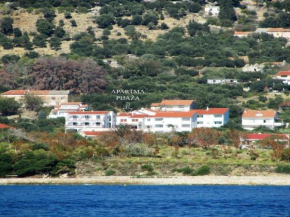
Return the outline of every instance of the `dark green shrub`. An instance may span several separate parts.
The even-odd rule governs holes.
[[[281,160],[286,161],[290,161],[290,148],[285,148],[287,149],[283,150],[281,157]]]
[[[52,37],[50,40],[50,47],[54,50],[59,50],[61,47],[61,39],[57,37]]]
[[[111,169],[107,170],[106,169],[105,175],[108,176],[114,175],[116,172],[113,170],[109,170]]]
[[[66,11],[64,14],[64,17],[67,19],[71,19],[72,18],[71,13]]]
[[[71,20],[70,23],[71,21],[71,26],[73,27],[77,27],[77,24],[75,20]]]
[[[278,165],[275,171],[278,173],[281,173],[290,174],[290,165]]]
[[[143,170],[145,170],[149,172],[153,172],[154,169],[152,165],[146,164],[144,165],[142,165],[141,168]]]
[[[4,17],[1,21],[0,29],[2,33],[7,35],[13,33],[13,19],[10,17]]]
[[[204,166],[199,167],[197,171],[196,172],[195,171],[193,175],[198,176],[206,175],[210,174],[210,167],[206,165],[202,165]]]
[[[46,37],[43,35],[36,35],[33,40],[34,41],[32,41],[35,46],[40,47],[46,47]]]
[[[13,55],[8,54],[6,55],[4,55],[1,59],[4,64],[6,64],[12,62],[16,62],[20,59],[19,55],[15,55],[11,54]]]
[[[55,26],[50,22],[44,19],[38,19],[36,23],[37,31],[47,36],[51,36],[53,34],[54,28]]]

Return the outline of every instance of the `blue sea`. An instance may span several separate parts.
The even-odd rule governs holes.
[[[277,216],[285,217],[290,216],[290,187],[276,186],[147,186],[97,185],[28,185],[24,186],[20,185],[14,185],[12,186],[0,186],[0,216],[19,217],[32,217],[37,216],[41,217],[50,216],[56,217],[60,216],[69,217],[93,216],[104,217],[145,217],[149,216],[164,217],[171,216],[175,217],[196,216],[200,217],[207,216],[222,216],[220,217],[235,216],[255,217],[262,216],[264,217]]]

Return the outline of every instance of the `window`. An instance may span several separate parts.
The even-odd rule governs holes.
[[[215,121],[214,124],[222,124],[222,122],[220,121]]]
[[[186,128],[190,127],[190,124],[182,124],[182,127]]]
[[[190,118],[182,118],[182,121],[190,121]]]
[[[89,126],[90,125],[89,122],[85,122],[85,126]]]
[[[147,121],[151,121],[150,117],[149,119],[148,117]]]
[[[50,98],[53,100],[55,100],[55,97]]]
[[[77,126],[78,125],[77,122],[73,122],[73,126]]]
[[[100,122],[96,122],[96,126],[100,126],[102,124]]]
[[[180,105],[179,104],[178,108],[184,108],[184,106]]]
[[[214,115],[215,118],[219,118],[223,116],[221,115]]]
[[[163,118],[155,118],[155,121],[163,121]]]
[[[266,120],[263,120],[263,123],[266,123]]]
[[[138,122],[138,119],[132,119],[132,122]]]
[[[97,114],[96,119],[100,119],[100,115],[98,115]]]
[[[202,123],[204,122],[201,121],[197,122],[197,124],[204,124]]]
[[[61,100],[64,100],[65,98],[66,97],[61,97]]]
[[[89,119],[91,117],[87,115],[86,114],[85,119]]]
[[[203,118],[203,115],[197,115],[198,118]]]
[[[73,119],[77,119],[79,117],[74,115],[73,118]]]
[[[121,119],[120,122],[127,122],[127,119]]]
[[[163,128],[163,124],[156,124],[155,127],[158,128]]]

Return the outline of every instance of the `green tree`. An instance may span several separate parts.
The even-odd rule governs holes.
[[[50,47],[54,50],[59,50],[61,47],[61,39],[57,37],[52,37],[50,40]]]
[[[56,29],[54,31],[54,35],[59,38],[63,38],[66,32],[65,31],[62,27],[56,27]]]
[[[114,15],[110,14],[103,14],[101,15],[95,20],[99,27],[101,28],[105,28],[109,26],[114,24],[115,23],[115,19]]]
[[[12,115],[17,114],[19,109],[21,105],[21,104],[16,101],[12,98],[1,98],[0,96],[0,113],[2,113],[4,115]]]
[[[25,108],[31,110],[31,111],[35,111],[36,109],[41,107],[43,104],[43,100],[39,97],[35,95],[30,94],[26,94],[24,97],[24,102]]]
[[[236,21],[237,19],[233,6],[233,1],[231,0],[220,0],[219,2],[220,6],[220,10],[219,17],[221,20],[225,20]]]
[[[36,35],[35,37],[34,35],[33,43],[35,46],[40,47],[46,47],[46,37],[43,35]]]
[[[10,17],[4,17],[1,21],[1,27],[0,25],[1,31],[2,33],[7,35],[13,33],[13,19]]]
[[[36,25],[38,32],[39,32],[47,36],[51,36],[53,34],[55,26],[53,25],[55,24],[53,24],[48,21],[44,19],[38,19],[36,23]]]

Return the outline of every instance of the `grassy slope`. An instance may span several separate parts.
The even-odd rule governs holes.
[[[250,150],[246,150],[238,151],[234,149],[228,148],[223,149],[219,148],[217,156],[214,156],[210,150],[204,150],[200,148],[192,148],[184,147],[179,149],[178,157],[172,157],[174,150],[172,147],[165,146],[161,148],[158,157],[120,157],[106,158],[102,160],[79,162],[77,166],[77,174],[81,176],[94,175],[104,175],[107,170],[112,170],[116,172],[116,175],[129,175],[131,176],[148,175],[148,171],[141,169],[142,165],[151,165],[155,172],[151,175],[163,176],[182,175],[182,173],[172,171],[175,169],[180,169],[185,167],[189,167],[196,171],[201,165],[208,165],[211,169],[211,174],[218,175],[266,175],[274,172],[278,162],[271,161],[271,150],[254,150],[254,152],[258,154],[258,158],[255,160],[251,160],[250,154]]]

